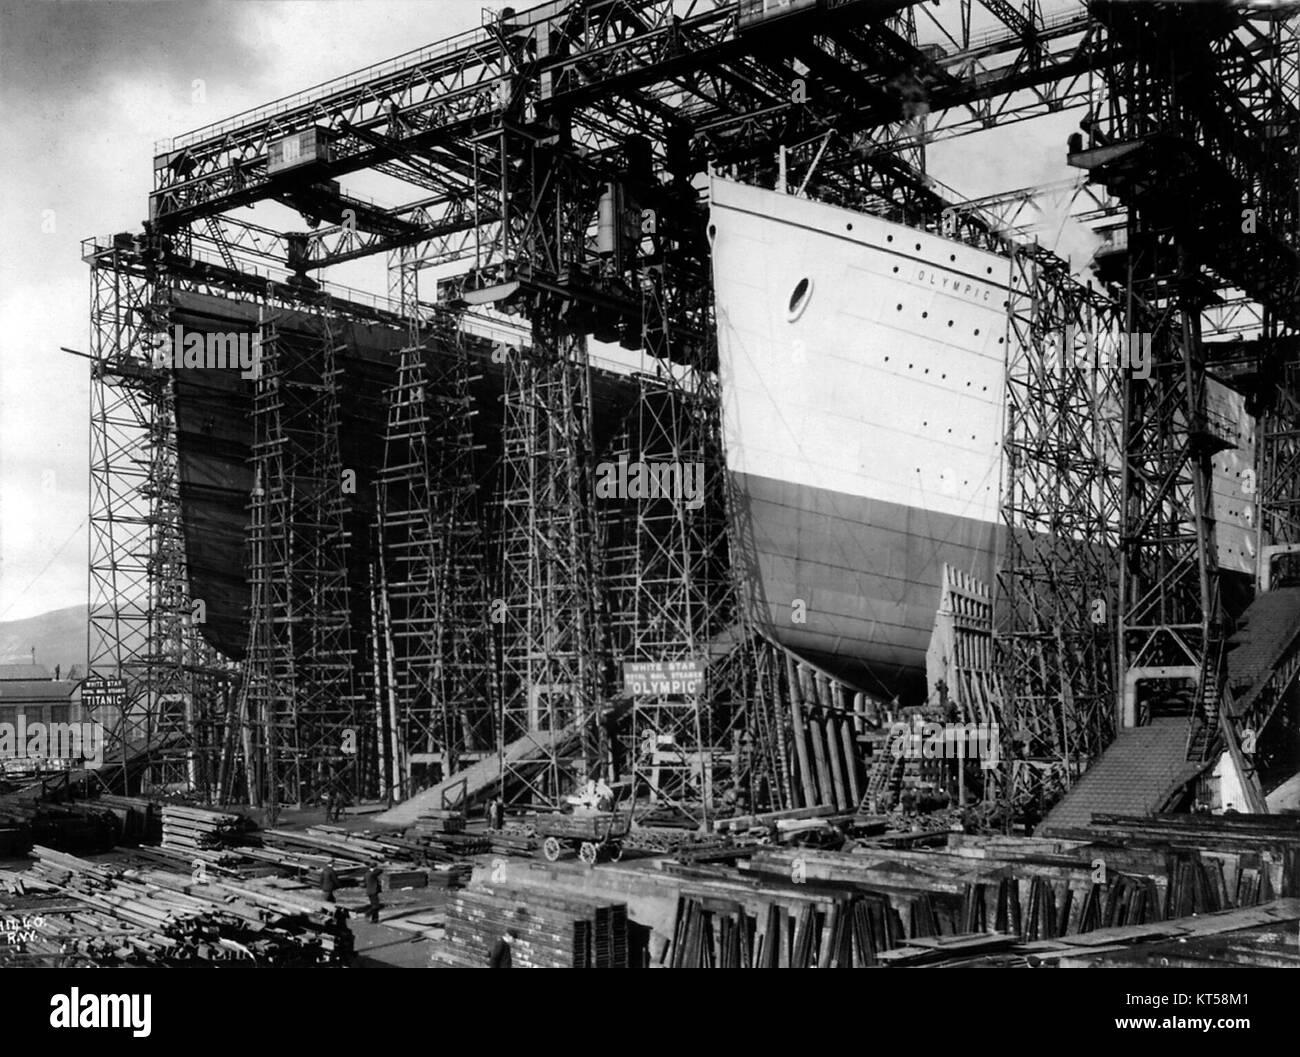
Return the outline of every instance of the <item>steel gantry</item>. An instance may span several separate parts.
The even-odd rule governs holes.
[[[1102,70],[1105,105],[1088,146],[1071,157],[1128,206],[1125,294],[1127,332],[1151,343],[1152,378],[1125,377],[1124,500],[1121,558],[1120,662],[1127,681],[1119,719],[1128,726],[1141,720],[1137,683],[1191,682],[1189,755],[1204,758],[1222,735],[1240,741],[1246,729],[1220,731],[1221,720],[1235,727],[1241,718],[1223,714],[1224,653],[1230,623],[1222,595],[1212,499],[1214,456],[1238,443],[1234,431],[1207,407],[1207,377],[1227,347],[1206,342],[1203,316],[1222,291],[1239,290],[1261,305],[1269,339],[1300,322],[1297,207],[1294,86],[1276,78],[1294,44],[1294,34],[1281,32],[1289,13],[1275,9],[1260,15],[1233,5],[1142,5],[1095,3],[1090,8],[1110,38],[1123,42],[1124,60]],[[1273,405],[1283,349],[1276,340],[1261,341],[1252,372],[1266,383],[1251,390],[1257,407]],[[1271,489],[1293,495],[1295,481],[1278,481],[1279,462],[1266,454]],[[1254,473],[1243,479],[1241,500],[1254,507]]]
[[[160,239],[119,235],[85,241],[82,255],[91,268],[91,389],[88,642],[88,676],[125,683],[125,694],[114,703],[99,704],[87,693],[83,702],[87,720],[100,725],[106,768],[98,773],[105,785],[130,791],[145,787],[212,785],[212,759],[201,751],[230,692],[232,673],[200,635],[203,601],[190,598],[181,510],[174,381],[170,367],[168,247]]]
[[[497,715],[459,745],[495,736],[513,797],[548,804],[608,762],[598,725],[616,693],[614,662],[624,648],[601,594],[607,556],[592,492],[593,451],[588,335],[690,366],[693,378],[673,390],[706,400],[714,369],[708,350],[707,264],[701,205],[690,181],[710,166],[756,182],[863,208],[989,245],[1007,228],[988,208],[945,210],[958,205],[924,170],[927,145],[1071,109],[1082,111],[1091,150],[1165,131],[1199,143],[1257,211],[1264,266],[1249,266],[1227,237],[1212,269],[1182,253],[1141,196],[1106,185],[1130,211],[1129,322],[1162,334],[1156,384],[1126,396],[1125,627],[1155,643],[1171,629],[1197,659],[1205,656],[1213,607],[1204,500],[1196,501],[1200,395],[1199,317],[1213,299],[1186,288],[1193,275],[1248,305],[1261,304],[1266,337],[1286,337],[1295,325],[1285,307],[1296,199],[1280,192],[1282,176],[1294,177],[1294,23],[1275,5],[1196,5],[1211,14],[1125,14],[1122,5],[960,0],[835,0],[781,5],[754,0],[560,0],[488,18],[480,27],[158,145],[150,229],[171,243],[167,282],[191,284],[262,302],[407,326],[424,311],[415,292],[392,313],[315,290],[308,273],[379,253],[393,254],[402,284],[426,266],[457,274],[439,285],[439,298],[458,311],[481,304],[524,318],[531,336],[504,360],[499,516],[502,622],[495,625]],[[96,523],[115,526],[92,584],[105,600],[129,567],[138,597],[174,598],[184,571],[172,561],[133,566],[108,551],[140,553],[121,533],[141,522],[138,466],[113,439],[112,410],[99,409]],[[371,649],[376,697],[398,692],[397,716],[359,715],[371,775],[399,727],[386,782],[394,788],[402,755],[431,749],[436,715],[443,752],[454,740],[441,705],[413,726],[401,714],[445,649],[427,639],[414,648],[426,675],[382,674],[404,648]],[[1026,255],[1038,307],[1016,305],[1010,319],[1037,351],[1051,326],[1077,320],[1091,298],[1071,292],[1069,270]],[[105,252],[93,262],[108,291],[95,312],[115,334],[136,325],[130,282],[159,281],[158,269]],[[166,448],[167,387],[123,375],[100,395],[131,404],[131,422],[151,454]],[[140,655],[141,607],[125,591],[91,609],[101,653]],[[649,513],[635,522],[648,581],[666,564],[665,539],[713,548],[709,535]],[[1083,626],[1029,597],[1053,578],[1030,571],[1035,555],[1012,578],[1022,611],[1087,638]],[[349,174],[382,172],[412,188],[409,200],[384,207],[342,189]],[[1021,483],[1025,518],[1057,524],[1077,492]],[[1079,429],[1083,394],[1058,385],[1057,423],[1022,424],[1021,447],[1032,464],[1034,429]],[[1062,753],[1073,730],[1090,747],[1105,730],[1085,708],[1035,735]],[[1295,493],[1287,439],[1267,457],[1270,510],[1282,511]],[[272,200],[298,211],[305,230],[279,231],[247,221],[241,209]],[[413,352],[392,397],[408,403],[423,390]],[[531,736],[545,763],[514,766],[505,748]],[[391,636],[401,619],[377,597],[371,637]],[[421,505],[390,473],[388,509]],[[692,430],[712,412],[649,416]],[[1166,30],[1179,42],[1175,60],[1156,57]],[[339,773],[331,749],[319,748],[316,771]],[[388,425],[391,434],[420,417],[411,405]],[[99,358],[116,358],[133,340],[116,336]],[[705,568],[710,560],[692,552],[674,570]],[[1029,401],[1037,368],[1026,361],[1020,376]],[[152,686],[136,696],[148,714],[159,697]],[[653,450],[684,451],[681,438],[662,438]],[[696,650],[703,626],[673,640]],[[415,607],[407,630],[434,627]],[[1146,656],[1130,633],[1125,657]],[[1269,435],[1291,437],[1284,420]]]

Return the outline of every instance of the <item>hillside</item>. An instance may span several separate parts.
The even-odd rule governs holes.
[[[73,606],[18,620],[0,621],[0,663],[22,663],[30,661],[32,647],[36,649],[36,661],[52,671],[58,664],[65,674],[73,664],[85,669],[87,644],[86,629],[87,618],[85,606]]]

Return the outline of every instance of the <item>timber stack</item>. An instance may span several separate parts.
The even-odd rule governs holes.
[[[254,828],[252,821],[241,815],[176,805],[165,805],[162,810],[162,848],[185,852],[198,852],[232,847],[242,842],[244,835]]]
[[[47,801],[38,796],[25,793],[0,797],[0,848],[7,844],[12,849],[8,854],[21,854],[35,844],[49,845],[66,850],[92,853],[110,850],[119,839],[119,824],[112,812],[91,802],[58,804]]]
[[[421,814],[413,827],[416,835],[420,836],[463,833],[465,828],[465,819],[463,811],[448,809],[427,810]]]
[[[433,956],[436,964],[452,967],[487,967],[490,952],[498,940],[512,932],[512,967],[537,968],[624,968],[629,966],[627,905],[622,903],[526,886],[501,887],[486,885],[457,892],[446,905],[446,940]]]
[[[94,801],[99,807],[111,812],[118,821],[120,829],[119,844],[156,843],[162,838],[163,809],[159,804],[147,798],[102,794]]]
[[[92,862],[39,846],[34,851],[37,862],[23,878],[28,890],[45,890],[77,904],[76,909],[49,908],[21,954],[58,955],[94,965],[134,964],[171,965],[240,961],[246,964],[308,967],[348,965],[353,955],[353,937],[346,923],[346,911],[295,891],[255,882],[187,875],[161,870],[135,871]]]

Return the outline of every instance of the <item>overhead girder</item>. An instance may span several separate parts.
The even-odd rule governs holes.
[[[1094,49],[1092,40],[1085,34],[1075,46],[1039,68],[1027,68],[1015,60],[1000,68],[952,83],[937,76],[924,96],[924,112],[928,118],[924,139],[928,142],[1059,111],[1069,105],[1082,105],[1087,99],[1086,73],[1094,64],[1112,61],[1111,52]],[[767,135],[757,138],[744,133],[752,123],[747,114],[730,122],[720,117],[703,132],[710,141],[709,155],[722,159],[776,149],[781,138],[779,129],[770,128]],[[902,112],[899,98],[889,93],[870,105],[849,111],[828,107],[821,120],[842,130],[866,130],[897,122]],[[921,78],[934,64],[918,51],[914,69]],[[1031,92],[1031,99],[1013,104],[1014,95]],[[900,146],[910,134],[903,131],[890,146]],[[995,100],[1003,103],[1000,111],[991,106]],[[1051,91],[1055,86],[1064,86],[1066,92]]]
[[[520,92],[548,79],[548,106],[570,113],[574,128],[612,139],[642,128],[657,130],[672,124],[696,135],[699,160],[711,157],[723,162],[777,145],[790,134],[788,86],[752,54],[772,47],[771,37],[736,31],[734,8],[721,2],[696,3],[685,17],[674,17],[663,0],[615,0],[584,20],[568,19],[549,57],[538,61],[534,39],[546,13],[526,12],[509,23],[511,47],[503,48],[498,35],[484,29],[452,40],[453,47],[414,53],[408,66],[361,78],[295,106],[273,108],[182,139],[159,157],[152,211],[157,224],[168,229],[277,195],[297,204],[293,174],[267,174],[266,147],[276,137],[319,124],[334,131],[331,159],[316,167],[311,207],[321,210],[321,182],[363,169],[379,169],[455,195],[459,184],[469,202],[474,175],[465,172],[463,146],[498,121],[506,100],[518,107]],[[874,72],[850,65],[849,41],[858,41],[858,54],[895,54],[898,65],[909,62],[934,84],[927,104],[932,113],[1007,90],[996,75],[963,79],[914,49],[880,20],[910,6],[900,3],[885,6],[848,4],[821,18],[801,46],[813,77],[831,77],[855,102],[852,124],[865,128],[888,124],[900,117],[897,98]],[[438,229],[374,231],[385,223],[378,213],[368,214],[366,232],[359,209],[351,227],[324,233],[311,252],[311,266],[322,266],[436,237]],[[1060,71],[1047,63],[1031,76],[1017,72],[1014,86],[1049,83]],[[325,249],[333,235],[350,246]],[[1060,36],[1070,28],[1057,26],[1042,37]],[[400,221],[411,205],[390,212]]]
[[[994,231],[1017,241],[1028,241],[1035,230],[1046,221],[1049,209],[1052,216],[1067,215],[1081,222],[1094,221],[1121,215],[1124,206],[1107,193],[1104,188],[1078,177],[1043,185],[1019,188],[965,201],[950,207],[956,215],[971,213],[985,217]],[[1081,212],[1076,211],[1076,205],[1081,202],[1089,203],[1089,207]]]
[[[1105,70],[1112,138],[1142,150],[1147,138],[1162,135],[1161,154],[1176,150],[1208,177],[1205,192],[1188,200],[1187,207],[1199,213],[1198,264],[1216,277],[1215,288],[1237,287],[1262,302],[1293,326],[1300,322],[1297,295],[1300,291],[1300,204],[1296,198],[1294,145],[1300,133],[1300,110],[1284,96],[1260,64],[1261,48],[1244,48],[1240,35],[1254,33],[1232,9],[1214,6],[1174,9],[1098,1],[1091,8],[1111,36],[1128,41],[1130,52],[1147,56]],[[1125,197],[1144,194],[1139,183]]]
[[[1032,16],[1028,17],[1006,0],[985,0],[985,6],[1001,21],[1010,28],[1025,38],[1031,38],[1037,33],[1037,26]]]
[[[475,228],[487,230],[500,221],[496,213],[475,212],[472,202],[428,197],[391,212],[393,216],[407,220],[404,233],[396,238],[343,223],[304,233],[306,253],[297,270],[308,270],[371,256],[384,250],[423,245],[419,257],[461,257],[466,246],[472,245]],[[207,230],[199,229],[192,235],[196,250],[208,249],[220,255],[227,266],[234,269],[236,258],[267,267],[285,268],[289,257],[289,234],[226,215],[205,218]]]
[[[307,267],[318,268],[406,246],[454,245],[466,231],[492,222],[474,185],[499,181],[499,174],[472,169],[472,140],[499,123],[507,107],[524,116],[542,111],[566,114],[576,148],[606,154],[632,135],[647,136],[662,166],[668,136],[690,140],[694,165],[743,166],[797,144],[817,143],[818,174],[809,186],[828,193],[866,174],[856,191],[911,210],[940,211],[947,205],[897,153],[907,148],[1088,103],[1088,71],[1124,61],[1126,44],[1102,30],[1082,6],[1044,18],[1034,4],[1026,12],[1004,2],[961,0],[958,25],[952,8],[922,4],[843,4],[811,21],[781,19],[780,32],[737,28],[736,6],[717,0],[699,0],[682,13],[666,0],[613,0],[586,8],[540,8],[410,55],[410,63],[365,72],[296,105],[275,107],[185,137],[159,158],[152,213],[164,230],[273,196],[335,217],[352,207],[351,219],[308,234]],[[333,156],[314,171],[311,193],[293,190],[294,176],[266,174],[266,146],[275,137],[316,124],[334,130]],[[328,201],[327,180],[366,169],[383,171],[441,194],[387,211]],[[1244,86],[1257,97],[1271,89],[1259,73],[1261,45],[1236,42]],[[924,128],[906,122],[899,76],[922,88]],[[898,13],[953,50],[912,43],[888,22]],[[791,101],[791,81],[803,75],[815,86],[807,102]],[[994,29],[973,34],[971,12],[982,8],[995,18]]]

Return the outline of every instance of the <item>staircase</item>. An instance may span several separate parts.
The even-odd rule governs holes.
[[[1191,715],[1185,759],[1190,763],[1203,763],[1216,741],[1219,728],[1220,707],[1219,703],[1222,690],[1224,645],[1220,643],[1219,647],[1211,654],[1217,658],[1212,664],[1207,666],[1201,678],[1195,705]]]

